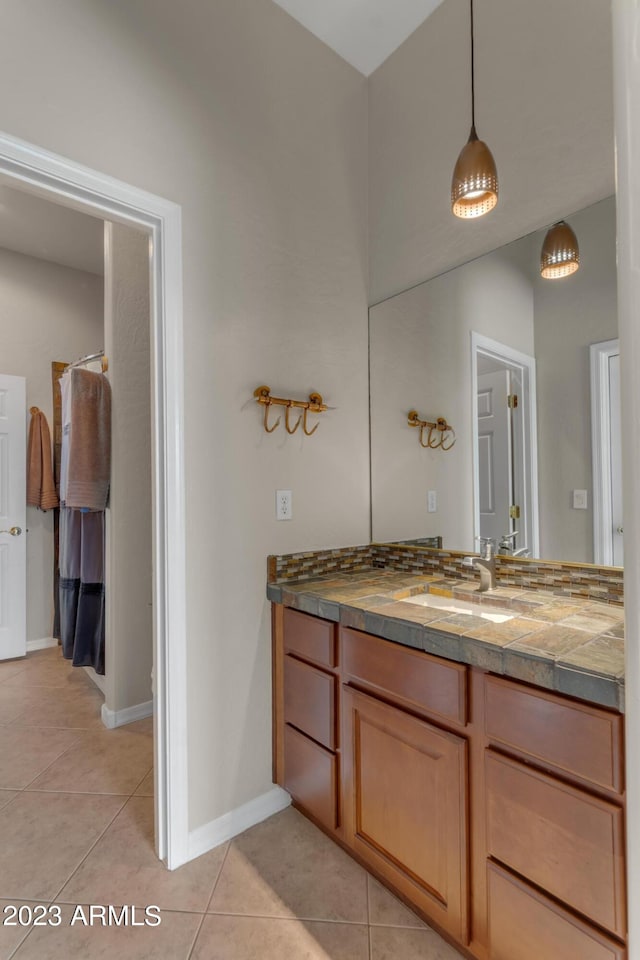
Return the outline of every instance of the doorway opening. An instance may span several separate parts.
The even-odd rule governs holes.
[[[154,747],[156,851],[171,870],[189,860],[186,727],[186,633],[184,505],[181,214],[178,205],[12,137],[0,133],[0,182],[93,216],[144,231],[149,236],[149,254],[151,365],[153,588]]]
[[[535,375],[535,359],[489,338],[473,332],[471,336],[472,372],[472,409],[474,509],[474,537],[493,539],[497,553],[522,557],[535,557],[539,554]]]

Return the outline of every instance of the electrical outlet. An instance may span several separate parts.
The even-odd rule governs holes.
[[[587,491],[583,490],[575,489],[573,492],[573,509],[587,509]]]
[[[276,518],[278,521],[283,520],[292,520],[292,490],[276,490]]]
[[[427,508],[429,513],[433,513],[437,512],[437,492],[434,490],[428,490],[428,504]]]

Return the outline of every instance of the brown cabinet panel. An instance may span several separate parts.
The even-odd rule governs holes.
[[[624,960],[627,952],[625,948],[572,915],[526,884],[494,864],[488,864],[490,960]]]
[[[337,679],[332,675],[301,661],[287,654],[284,658],[284,721],[296,727],[330,750],[336,749],[336,739],[335,700]]]
[[[284,787],[301,806],[326,827],[334,831],[338,825],[337,757],[287,725],[284,732],[285,750],[285,766]]]
[[[275,604],[273,616],[274,778],[290,792],[298,807],[478,960],[626,960],[626,899],[624,863],[624,783],[623,716],[610,711],[406,647]]]
[[[418,711],[427,713],[454,723],[464,725],[467,720],[467,666],[447,661],[349,628],[340,628],[341,653],[343,668],[343,677],[363,682],[385,692],[394,699]]]
[[[337,663],[336,652],[337,648],[336,633],[336,624],[289,608],[284,608],[284,642],[285,652],[292,652],[307,660],[312,661],[328,668],[334,668]]]
[[[621,715],[611,713],[590,705],[572,702],[568,699],[492,676],[485,676],[486,717],[485,726],[487,737],[493,742],[517,749],[544,763],[548,764],[600,787],[621,792],[623,788],[623,719]]]
[[[487,793],[487,845],[489,854],[590,919],[620,936],[625,935],[625,913],[623,811],[616,805],[583,792],[506,757],[487,751],[485,764]]]
[[[345,839],[362,859],[367,862],[462,943],[467,943],[468,909],[467,819],[466,808],[467,745],[465,740],[353,689],[343,687],[344,748],[343,752],[344,818]]]

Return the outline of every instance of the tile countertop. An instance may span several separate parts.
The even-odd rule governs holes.
[[[623,607],[514,587],[501,587],[480,595],[476,583],[372,568],[368,571],[337,576],[329,575],[302,581],[269,582],[266,594],[271,601],[439,656],[472,665],[621,711],[624,707],[624,630]],[[513,617],[499,624],[469,614],[454,614],[441,609],[404,601],[425,592],[502,608]]]

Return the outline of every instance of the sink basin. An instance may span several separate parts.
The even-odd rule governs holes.
[[[422,593],[408,598],[403,598],[401,602],[423,605],[428,607],[442,610],[444,614],[459,614],[479,617],[494,623],[504,623],[514,618],[517,614],[509,613],[505,609],[482,604],[478,604],[463,600],[426,593]]]

